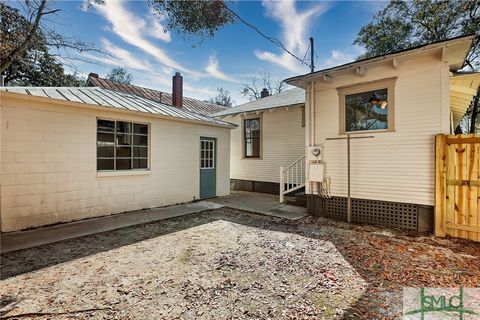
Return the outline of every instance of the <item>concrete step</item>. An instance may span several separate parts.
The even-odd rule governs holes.
[[[285,196],[285,200],[286,204],[302,207],[307,207],[307,200],[304,192],[302,191],[303,192],[299,192],[293,195]]]

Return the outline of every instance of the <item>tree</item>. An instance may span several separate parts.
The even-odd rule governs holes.
[[[265,72],[260,72],[258,77],[252,77],[250,83],[243,83],[241,92],[244,96],[248,96],[250,101],[253,101],[261,98],[261,93],[262,89],[266,88],[270,94],[276,94],[281,92],[284,90],[285,84],[282,80],[274,80],[270,74]]]
[[[4,2],[0,3],[1,15],[1,24],[2,28],[0,34],[1,51],[0,56],[0,73],[3,73],[15,60],[25,56],[25,52],[37,41],[40,36],[44,45],[49,48],[62,49],[70,50],[71,49],[81,52],[86,51],[100,51],[91,45],[79,40],[63,36],[43,23],[45,16],[52,16],[61,10],[48,7],[52,4],[44,0],[39,1],[24,1],[22,6],[25,10],[25,16],[21,15],[19,11],[5,4]],[[50,54],[55,59],[56,55]],[[18,20],[13,18],[19,18]]]
[[[191,0],[187,1],[169,0],[148,0],[149,5],[162,21],[166,22],[165,31],[176,31],[186,37],[192,36],[202,39],[214,37],[214,33],[226,25],[235,21],[235,16],[232,11],[228,8],[225,0]],[[87,0],[86,7],[96,4],[103,4],[105,0]]]
[[[213,98],[209,98],[208,102],[227,107],[232,107],[233,105],[231,96],[229,91],[225,90],[224,89],[220,87],[221,88],[217,88],[218,95],[217,96]]]
[[[160,16],[165,18],[166,22],[166,30],[174,30],[184,35],[195,36],[202,38],[213,37],[216,31],[226,25],[235,21],[235,17],[223,0],[192,0],[188,1],[168,0],[149,0],[151,6]]]
[[[48,27],[48,22],[52,22],[61,9],[52,8],[54,2],[43,0],[25,0],[19,1],[24,10],[24,16],[20,15],[19,11],[8,6],[4,2],[0,2],[2,8],[0,38],[0,74],[4,73],[14,62],[25,57],[25,53],[40,35],[46,47],[56,49],[55,54],[50,52],[50,58],[67,58],[62,61],[67,64],[74,60],[86,60],[80,57],[73,57],[68,54],[72,50],[80,52],[89,51],[104,52],[85,42],[59,34],[53,29]],[[201,38],[212,37],[217,30],[229,23],[234,21],[235,17],[223,0],[205,0],[185,1],[163,0],[149,0],[149,4],[154,11],[158,13],[161,19],[165,19],[167,23],[166,30],[174,30],[187,36],[197,36]],[[93,3],[102,4],[105,0],[88,0],[83,3],[86,8]],[[22,20],[16,21],[4,15],[7,11],[15,16],[20,16]],[[8,19],[12,23],[5,23]]]
[[[122,83],[125,84],[130,84],[133,79],[132,73],[131,75],[126,68],[122,67],[114,67],[106,77],[109,80]]]
[[[360,58],[366,58],[381,55],[411,47],[425,44],[467,34],[476,34],[471,49],[466,58],[466,65],[470,70],[480,69],[480,1],[476,0],[442,1],[432,0],[391,0],[387,5],[373,16],[372,22],[362,27],[353,44],[365,47],[366,51]],[[468,111],[466,118],[470,121],[467,126],[463,120],[461,128],[469,128],[468,132],[474,132],[477,121],[477,115],[480,114],[479,98],[478,94]],[[460,128],[455,131],[458,132]]]
[[[73,75],[65,74],[62,64],[57,61],[56,57],[49,53],[46,36],[38,29],[32,36],[28,44],[24,49],[17,53],[4,70],[5,80],[5,85],[26,86],[81,86],[85,85],[85,80],[81,78],[76,74]],[[29,29],[30,24],[28,20],[20,14],[18,10],[10,7],[0,2],[0,24],[2,32],[0,36],[0,47],[2,62],[7,54],[17,47],[23,31]]]
[[[465,34],[477,33],[467,60],[471,67],[480,67],[480,35],[478,31],[480,27],[480,2],[476,0],[450,1],[418,0],[406,1],[402,0],[392,0],[381,10],[375,14],[371,22],[362,27],[353,44],[365,47],[366,53],[359,58],[365,58],[380,55],[414,46],[421,45]]]

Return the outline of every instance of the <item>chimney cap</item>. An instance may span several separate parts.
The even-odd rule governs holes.
[[[175,72],[175,76],[181,76],[180,72]]]
[[[91,74],[90,72],[88,76],[91,77],[98,78],[99,77],[97,73],[95,73],[91,72]]]
[[[262,98],[266,97],[270,95],[269,90],[267,88],[263,88],[261,92],[261,98]]]

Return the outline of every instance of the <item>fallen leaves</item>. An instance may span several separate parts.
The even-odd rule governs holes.
[[[297,221],[290,221],[228,209],[221,209],[71,240],[32,249],[2,255],[2,295],[16,297],[10,304],[9,314],[36,312],[58,313],[70,310],[87,310],[92,307],[115,306],[115,309],[92,311],[75,317],[108,318],[147,318],[170,319],[175,318],[272,319],[391,319],[400,317],[402,306],[402,286],[450,287],[462,285],[470,287],[480,287],[480,244],[453,239],[439,239],[423,234],[348,224],[320,218],[310,217]]]

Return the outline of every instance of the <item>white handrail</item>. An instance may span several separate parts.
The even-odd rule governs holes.
[[[305,155],[304,155],[300,157],[293,162],[288,166],[285,168],[284,169],[284,170],[288,170],[289,168],[293,166],[300,161],[303,161],[305,159]]]
[[[280,202],[283,203],[284,201],[284,195],[294,191],[301,188],[305,186],[305,164],[305,154],[287,167],[280,167]]]

